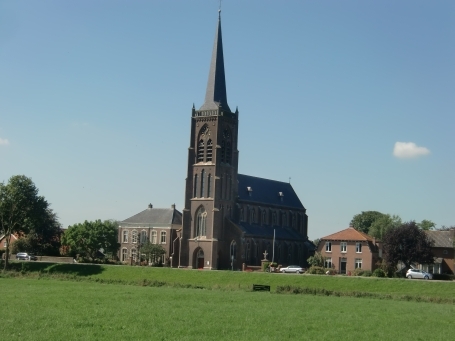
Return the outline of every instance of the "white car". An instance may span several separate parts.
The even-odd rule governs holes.
[[[416,269],[409,269],[406,273],[406,277],[409,279],[426,279],[426,280],[434,278],[433,277],[433,275],[422,270]]]
[[[301,274],[305,272],[305,271],[302,267],[295,265],[290,265],[287,267],[282,268],[279,270],[283,273],[288,273],[286,272],[293,273],[299,273]]]

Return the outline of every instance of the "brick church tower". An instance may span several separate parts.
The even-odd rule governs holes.
[[[181,265],[195,268],[216,269],[229,266],[228,264],[220,264],[219,259],[229,259],[229,241],[225,226],[226,218],[233,218],[237,199],[238,151],[237,147],[238,135],[238,110],[232,112],[227,102],[220,15],[220,11],[217,26],[204,104],[197,111],[193,105],[191,121],[191,132],[190,145],[188,151],[188,162],[185,195],[185,206],[183,210]]]

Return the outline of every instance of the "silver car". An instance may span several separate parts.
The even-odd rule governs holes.
[[[289,265],[288,267],[282,268],[279,270],[283,273],[288,273],[286,272],[293,273],[300,273],[300,274],[304,273],[305,270],[301,267],[296,265]]]
[[[422,270],[416,269],[409,269],[406,273],[406,277],[409,279],[426,279],[426,280],[434,278],[433,277],[433,275]]]

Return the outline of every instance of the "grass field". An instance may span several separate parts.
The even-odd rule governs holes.
[[[455,305],[341,297],[327,297],[304,295],[282,295],[264,292],[232,291],[195,289],[160,288],[86,282],[60,281],[51,279],[0,278],[0,289],[3,297],[2,310],[2,340],[331,340],[422,340],[426,339],[449,340],[453,338]],[[295,276],[303,279],[307,277]]]
[[[306,275],[257,273],[222,271],[205,271],[162,268],[98,265],[68,264],[52,264],[36,262],[14,263],[13,265],[19,270],[24,265],[27,271],[39,273],[37,271],[54,273],[71,274],[80,277],[94,280],[134,282],[145,280],[165,282],[172,286],[173,284],[199,286],[208,289],[233,290],[249,290],[253,284],[265,284],[270,286],[273,292],[277,287],[286,285],[311,288],[320,288],[342,292],[362,292],[413,297],[451,299],[455,298],[455,281],[432,281],[376,278]]]

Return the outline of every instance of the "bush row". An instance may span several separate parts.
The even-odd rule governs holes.
[[[423,302],[432,303],[444,303],[455,304],[455,298],[428,297],[424,296],[401,295],[397,295],[374,293],[353,291],[349,292],[342,292],[333,290],[329,290],[322,288],[316,288],[300,287],[292,286],[286,285],[288,286],[277,286],[276,292],[280,294],[305,294],[323,296],[351,297],[364,298],[387,299],[409,301]]]

